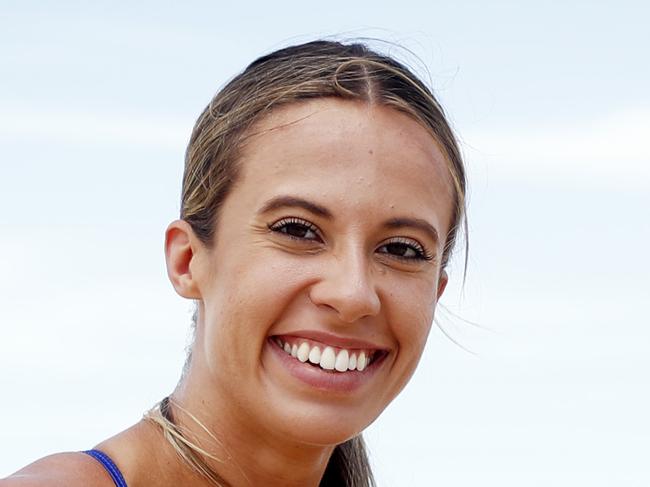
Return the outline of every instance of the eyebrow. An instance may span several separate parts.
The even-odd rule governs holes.
[[[325,207],[301,198],[292,196],[278,196],[267,201],[258,212],[260,214],[267,213],[281,208],[294,207],[302,208],[321,217],[328,219],[332,219],[333,217],[332,213]]]
[[[440,242],[439,234],[435,227],[425,220],[417,218],[409,218],[404,217],[400,218],[393,218],[384,223],[383,227],[389,229],[412,228],[418,229],[424,232],[434,241],[436,245]]]

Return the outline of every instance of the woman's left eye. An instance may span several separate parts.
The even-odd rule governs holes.
[[[424,260],[432,260],[433,258],[418,242],[402,238],[398,238],[385,243],[378,248],[379,253],[387,254],[393,257],[407,261]]]
[[[269,229],[274,232],[284,234],[291,238],[298,240],[307,240],[320,241],[317,227],[309,222],[304,220],[292,217],[283,219],[270,225],[269,224]]]

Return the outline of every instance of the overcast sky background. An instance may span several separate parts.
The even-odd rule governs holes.
[[[417,374],[404,392],[369,429],[367,437],[380,486],[646,486],[650,484],[650,321],[648,317],[650,262],[650,66],[648,62],[650,3],[641,1],[393,2],[389,8],[370,1],[286,2],[36,2],[0,1],[0,412],[0,479],[36,458],[57,451],[86,449],[138,420],[141,413],[173,389],[183,365],[191,305],[176,296],[166,278],[162,246],[164,228],[178,213],[183,154],[194,120],[217,89],[255,57],[281,46],[335,33],[343,37],[378,37],[409,47],[428,66],[431,83],[460,136],[470,176],[470,258],[467,284],[461,293],[462,259],[452,263],[452,285],[442,300],[450,312],[438,315],[445,332],[474,353],[465,352],[435,327]],[[415,60],[392,46],[383,47],[411,64]]]

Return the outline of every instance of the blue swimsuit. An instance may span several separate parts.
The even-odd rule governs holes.
[[[127,484],[118,468],[108,455],[98,450],[92,450],[84,451],[83,453],[87,454],[94,458],[104,467],[111,477],[114,482],[116,487],[128,487]]]

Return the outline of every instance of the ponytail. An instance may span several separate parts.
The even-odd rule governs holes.
[[[320,483],[320,487],[336,487],[340,486],[349,487],[375,487],[375,483],[370,466],[365,444],[363,437],[360,435],[336,446],[334,451],[329,461],[323,477]]]

